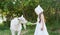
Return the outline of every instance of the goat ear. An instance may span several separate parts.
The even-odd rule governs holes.
[[[20,16],[23,17],[23,16],[24,15]]]

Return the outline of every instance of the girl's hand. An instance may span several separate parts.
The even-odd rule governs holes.
[[[40,21],[39,22],[40,24]]]
[[[43,31],[43,27],[42,26],[41,31]]]

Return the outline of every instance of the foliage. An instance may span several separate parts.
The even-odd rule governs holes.
[[[11,24],[9,23],[12,18],[14,18],[14,16],[21,16],[23,14],[26,19],[31,22],[36,22],[37,20],[37,16],[35,12],[34,11],[35,8],[38,4],[41,5],[41,6],[44,10],[44,14],[46,19],[46,23],[50,23],[47,25],[52,25],[56,24],[56,27],[60,22],[59,23],[60,19],[60,4],[59,0],[48,0],[50,1],[46,0],[0,0],[0,11],[1,9],[0,13],[2,14],[3,17],[3,15],[6,16],[7,20],[6,23],[7,21],[6,25],[9,26]],[[8,23],[8,21],[9,21],[9,22]]]

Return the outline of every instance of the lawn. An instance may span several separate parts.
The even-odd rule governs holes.
[[[33,27],[28,27],[30,28],[26,28],[28,29],[26,30],[23,29],[21,33],[21,35],[33,35],[34,31]],[[0,35],[11,35],[11,31],[8,29],[3,29],[5,30],[0,30]]]
[[[33,35],[34,33],[34,31],[35,27],[31,26],[33,27],[30,27],[26,30],[22,30],[21,35]],[[6,30],[0,30],[0,35],[11,35],[11,31],[8,29]],[[60,32],[56,31],[54,31],[48,30],[49,34],[52,35],[60,35]]]
[[[33,35],[33,32],[35,31],[31,30],[25,30],[27,31],[23,30],[22,31],[21,35]],[[0,30],[0,35],[11,35],[11,34],[10,30]]]
[[[33,35],[35,30],[35,25],[32,25],[28,24],[27,29],[27,30],[22,29],[21,35]],[[55,29],[51,30],[51,26],[47,25],[47,30],[48,28],[49,35],[60,35],[60,29],[59,29],[53,30]],[[11,35],[11,31],[8,29],[2,29],[4,30],[0,30],[0,35]],[[53,27],[52,26],[52,28],[53,28]]]

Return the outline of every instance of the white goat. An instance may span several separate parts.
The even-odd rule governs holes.
[[[12,35],[15,35],[15,32],[19,32],[16,34],[19,35],[21,34],[22,27],[22,23],[21,25],[22,22],[25,30],[26,30],[26,25],[24,25],[28,22],[27,21],[23,16],[23,14],[21,17],[17,18],[17,17],[11,20],[10,30],[11,30]]]

